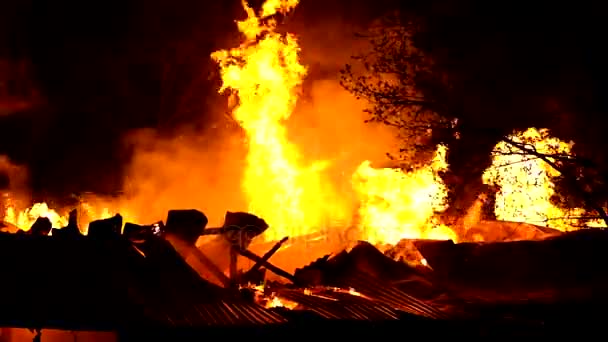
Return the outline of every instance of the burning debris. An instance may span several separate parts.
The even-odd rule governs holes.
[[[21,238],[18,243],[54,243],[90,246],[120,246],[133,269],[146,275],[144,283],[173,287],[171,282],[187,284],[189,289],[152,297],[151,304],[140,298],[137,304],[161,307],[175,305],[166,311],[150,309],[154,322],[167,320],[169,325],[205,324],[279,323],[304,311],[328,320],[397,320],[409,314],[435,320],[475,316],[483,303],[520,299],[531,293],[561,292],[559,298],[585,298],[580,289],[607,284],[603,271],[573,267],[586,258],[604,260],[605,256],[597,241],[607,241],[605,231],[563,232],[575,228],[548,220],[554,215],[566,215],[548,202],[553,193],[552,174],[539,159],[508,153],[503,145],[497,146],[493,164],[483,176],[485,182],[499,187],[494,212],[501,221],[488,221],[481,216],[483,200],[476,202],[465,216],[452,225],[440,215],[446,210],[447,188],[440,176],[448,167],[446,160],[447,147],[440,144],[430,162],[405,170],[394,168],[375,168],[370,161],[362,161],[357,169],[346,175],[353,196],[342,196],[326,172],[332,162],[324,160],[306,160],[297,146],[289,141],[285,122],[295,107],[306,69],[299,61],[297,37],[276,33],[276,14],[284,14],[297,5],[297,1],[267,1],[258,14],[244,2],[248,18],[237,24],[246,40],[237,48],[215,52],[211,57],[219,64],[223,83],[221,91],[232,91],[233,115],[246,134],[248,151],[242,186],[249,210],[226,212],[223,223],[207,228],[211,219],[197,209],[170,210],[165,220],[146,225],[109,209],[81,203],[82,211],[88,214],[87,220],[78,217],[75,209],[63,217],[42,202],[19,212],[11,202],[6,205],[4,230],[19,234],[1,234],[0,240]],[[570,145],[548,136],[548,131],[531,129],[509,138],[530,144],[540,151],[569,152]],[[332,252],[318,254],[314,246],[332,245]],[[207,301],[205,292],[221,295],[220,303]],[[584,275],[583,280],[566,282],[560,274],[567,273],[570,280]],[[238,305],[229,301],[238,297]]]
[[[594,266],[584,266],[584,260],[608,260],[604,246],[608,241],[608,235],[603,230],[585,230],[555,235],[541,240],[485,243],[426,240],[404,240],[384,252],[366,242],[360,242],[350,250],[324,256],[309,264],[299,268],[292,274],[272,263],[272,257],[288,239],[281,239],[261,257],[247,249],[268,228],[263,219],[249,213],[227,212],[223,227],[206,227],[206,216],[198,210],[170,210],[165,221],[147,225],[125,224],[124,230],[116,229],[122,224],[120,215],[90,223],[89,235],[47,234],[50,224],[48,219],[39,219],[27,233],[16,234],[0,233],[0,243],[13,246],[3,252],[7,258],[13,248],[43,248],[46,252],[67,253],[64,249],[110,256],[112,268],[132,267],[125,275],[137,278],[149,271],[138,297],[155,290],[144,287],[178,287],[168,298],[147,299],[142,305],[149,310],[161,310],[144,319],[163,321],[163,314],[171,317],[170,326],[196,325],[267,324],[297,320],[305,313],[327,320],[370,321],[400,320],[409,315],[434,320],[464,319],[479,318],[485,307],[499,303],[518,303],[524,298],[529,301],[546,302],[570,300],[591,300],[589,288],[608,285],[608,274]],[[395,260],[394,256],[401,248],[417,253],[424,262],[414,263]],[[195,301],[200,318],[179,318],[191,310],[187,301]],[[195,242],[203,236],[214,236],[211,246]],[[253,260],[253,267],[239,267],[238,258]],[[227,305],[232,313],[217,314],[218,306]],[[208,254],[208,247],[216,247],[224,255]],[[152,309],[164,307],[165,299],[173,303],[173,309]],[[109,266],[95,263],[94,267],[103,273]],[[271,280],[267,272],[276,273],[280,280]],[[61,262],[67,262],[71,256],[61,254]],[[249,311],[247,318],[238,316],[242,310]],[[110,250],[121,250],[116,254],[108,254]],[[561,253],[565,248],[573,254]],[[189,290],[177,290],[187,285]],[[201,298],[227,298],[213,300]]]

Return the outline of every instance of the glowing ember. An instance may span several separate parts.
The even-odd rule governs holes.
[[[292,310],[296,309],[299,305],[298,303],[282,298],[277,297],[279,296],[273,295],[266,303],[264,306],[267,308],[286,308]]]
[[[554,185],[551,178],[560,175],[557,171],[540,159],[533,156],[524,155],[504,142],[499,142],[495,147],[491,166],[483,173],[483,180],[485,184],[497,185],[501,188],[497,194],[495,206],[495,216],[500,220],[529,223],[564,230],[573,230],[570,220],[564,219],[570,215],[582,215],[582,209],[565,210],[557,207],[550,200],[554,193]],[[532,128],[525,131],[509,136],[514,142],[525,143],[534,148],[537,152],[545,154],[569,154],[573,145],[549,136],[549,130],[543,129],[539,130]]]
[[[249,284],[241,287],[241,289],[247,288],[254,291],[256,304],[257,303],[267,308],[275,308],[279,307],[294,310],[300,307],[299,303],[283,298],[276,293],[266,294],[264,285],[260,285]],[[349,294],[349,295],[369,299],[369,298],[352,288],[345,289],[336,287],[329,287],[319,286],[317,287],[313,287],[300,289],[299,291],[306,295],[333,301],[337,301],[339,300],[330,296],[332,292],[338,293]]]

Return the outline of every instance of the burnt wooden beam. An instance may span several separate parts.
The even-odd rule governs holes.
[[[231,280],[225,275],[223,271],[218,268],[213,262],[212,260],[207,257],[204,253],[194,246],[192,249],[192,253],[208,270],[212,272],[225,287],[231,287]]]
[[[171,234],[168,234],[164,237],[179,251],[185,252],[186,255],[181,255],[185,260],[188,254],[193,255],[221,282],[223,286],[227,288],[231,286],[231,279],[225,275],[223,271],[209,258],[199,249],[195,246],[191,246],[182,240],[178,237]]]
[[[238,253],[247,258],[253,261],[261,263],[265,267],[269,270],[278,275],[291,281],[295,283],[295,277],[291,274],[274,265],[267,261],[263,260],[263,258],[250,251],[246,249],[238,249]]]
[[[268,262],[268,261],[280,248],[288,239],[288,237],[285,237],[279,241],[269,250],[262,256],[261,260],[255,263],[250,269],[247,273],[251,273],[256,272],[263,266],[262,261],[264,262]]]
[[[230,250],[230,257],[229,274],[231,282],[231,284],[234,288],[238,283],[237,276],[238,256],[238,252],[235,247],[231,247]]]
[[[227,230],[227,228],[217,228],[213,227],[215,228],[205,228],[201,234],[202,235],[217,235],[224,234]]]

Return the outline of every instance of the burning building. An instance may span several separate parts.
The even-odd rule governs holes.
[[[205,194],[210,207],[190,201],[188,194],[171,192],[171,185],[154,177],[165,172],[193,193],[205,191],[196,177],[185,174],[199,162],[197,148],[168,148],[169,152],[151,157],[154,162],[138,161],[149,168],[129,174],[130,190],[121,198],[84,197],[72,208],[53,208],[43,202],[24,209],[13,192],[5,195],[4,232],[0,235],[7,279],[3,293],[11,293],[0,313],[1,325],[34,329],[113,330],[128,338],[169,331],[192,333],[202,328],[234,326],[245,327],[331,321],[368,322],[424,322],[435,328],[448,321],[499,320],[509,315],[529,323],[539,317],[508,307],[525,300],[542,305],[555,302],[586,302],[603,297],[593,292],[605,286],[607,275],[584,262],[607,258],[601,244],[607,235],[602,230],[579,230],[581,226],[603,225],[597,218],[585,218],[585,209],[563,209],[553,204],[555,168],[545,160],[548,155],[568,156],[573,145],[551,137],[548,130],[534,129],[514,132],[495,148],[492,164],[483,175],[483,182],[500,190],[495,194],[481,194],[463,217],[446,217],[448,189],[441,175],[450,168],[446,161],[447,145],[442,145],[407,169],[376,166],[377,162],[364,158],[346,168],[339,154],[322,159],[297,142],[287,121],[296,110],[308,70],[301,62],[297,36],[277,30],[281,21],[298,5],[298,1],[267,1],[257,10],[242,2],[247,18],[236,22],[243,41],[237,47],[216,51],[210,56],[218,66],[222,83],[219,91],[229,97],[230,116],[243,135],[233,141],[240,161],[221,169],[241,181],[230,191]],[[482,210],[492,195],[495,220],[484,219]],[[523,145],[545,158],[509,149]],[[181,210],[171,210],[163,223],[167,202]],[[180,158],[190,162],[178,167],[172,162]]]

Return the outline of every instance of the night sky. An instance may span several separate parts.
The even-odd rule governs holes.
[[[169,134],[182,125],[210,125],[211,121],[205,108],[213,100],[217,81],[212,78],[214,67],[208,56],[213,50],[233,45],[238,37],[232,22],[241,14],[238,1],[150,0],[29,1],[7,0],[0,5],[0,59],[30,59],[32,78],[39,88],[43,104],[29,111],[0,117],[0,152],[29,167],[34,192],[41,194],[66,194],[86,191],[110,193],[121,189],[121,168],[129,159],[129,151],[123,147],[122,136],[134,128],[154,127]],[[454,69],[466,76],[458,86],[462,88],[462,110],[478,114],[483,126],[504,128],[546,123],[564,134],[574,137],[583,130],[590,145],[603,143],[604,117],[608,109],[605,93],[607,88],[606,17],[600,2],[580,1],[567,5],[552,1],[532,5],[528,2],[458,1],[447,0],[407,1],[303,0],[291,19],[301,24],[296,27],[320,25],[334,19],[359,25],[393,8],[399,7],[427,17],[429,25],[428,49],[452,62]],[[170,74],[173,82],[166,81]]]

